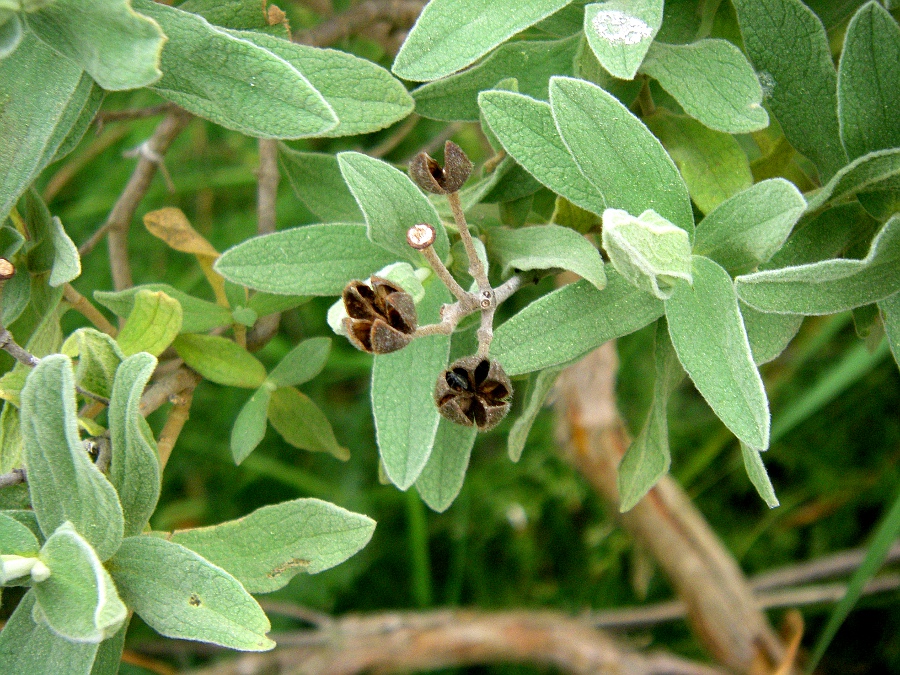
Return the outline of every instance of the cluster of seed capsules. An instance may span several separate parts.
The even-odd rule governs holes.
[[[355,280],[349,282],[341,295],[347,316],[342,320],[349,341],[360,350],[375,354],[387,354],[406,347],[416,336],[418,318],[413,297],[396,284],[384,278],[373,276],[367,282]],[[499,363],[480,354],[457,359],[438,376],[433,396],[441,415],[456,423],[486,431],[496,426],[509,412],[513,386]],[[425,153],[418,154],[408,167],[414,182],[424,190],[438,194],[448,194],[458,191],[471,173],[472,164],[460,147],[449,141],[446,146],[444,167]],[[407,240],[412,247],[422,250],[432,245],[435,237],[434,228],[426,224],[417,224],[410,228]]]

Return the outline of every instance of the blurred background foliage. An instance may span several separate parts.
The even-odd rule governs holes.
[[[228,451],[231,425],[250,392],[203,382],[195,393],[191,416],[165,472],[162,497],[151,526],[160,530],[206,525],[241,516],[262,505],[303,496],[319,497],[372,517],[379,523],[370,545],[346,563],[316,576],[301,575],[268,599],[291,602],[328,613],[437,606],[475,606],[483,608],[554,607],[575,613],[669,599],[672,592],[647,555],[636,547],[585,482],[557,455],[552,408],[541,412],[518,465],[506,458],[506,435],[516,414],[477,441],[463,491],[446,514],[431,513],[412,489],[406,494],[378,482],[378,460],[367,390],[371,358],[338,337],[324,373],[301,388],[326,411],[340,443],[352,451],[348,462],[291,448],[270,427],[261,446],[238,468]],[[884,348],[877,355],[857,338],[851,316],[809,318],[785,354],[761,369],[771,398],[776,437],[765,459],[782,506],[769,512],[743,471],[739,446],[688,383],[682,384],[669,405],[674,473],[749,575],[863,544],[900,482],[900,373]],[[257,141],[195,119],[165,157],[175,192],[158,176],[137,214],[170,205],[180,208],[220,252],[255,234]],[[102,223],[128,179],[134,162],[121,156],[150,136],[159,118],[108,124],[88,133],[74,153],[45,172],[38,186],[74,241],[82,244]],[[820,667],[823,673],[900,672],[900,595],[895,592],[864,598],[842,628]],[[291,142],[295,149],[331,153],[351,149],[367,152],[398,140],[398,128],[407,132],[383,158],[401,165],[422,147],[439,148],[448,134],[480,165],[492,152],[475,124],[452,125],[421,119],[362,137]],[[193,295],[214,299],[193,257],[171,250],[135,222],[130,245],[135,283],[165,282]],[[620,340],[619,398],[623,414],[635,432],[646,409],[652,377],[652,327]],[[322,298],[283,314],[280,332],[257,356],[270,368],[298,341],[314,335],[332,336],[324,317],[332,299]],[[628,633],[635,646],[665,646],[688,656],[703,656],[683,621]],[[201,656],[161,639],[135,619],[128,646],[151,648],[177,668],[199,665]],[[83,275],[72,284],[85,296],[112,287],[104,243],[83,259]],[[282,177],[278,195],[278,228],[317,222]],[[103,111],[149,106],[162,102],[147,91],[108,95]],[[391,58],[376,42],[351,37],[335,47],[390,65]],[[811,646],[827,617],[827,607],[804,608],[807,627],[804,645]],[[547,278],[538,287],[516,295],[502,310],[507,316],[553,285]],[[294,29],[313,23],[317,15],[295,3],[286,6]],[[66,334],[86,322],[71,311],[62,320]],[[286,630],[299,624],[273,615],[273,629]],[[167,408],[163,408],[148,420],[158,434]],[[525,666],[487,668],[491,672],[532,672]],[[134,665],[123,664],[121,673],[148,672]]]

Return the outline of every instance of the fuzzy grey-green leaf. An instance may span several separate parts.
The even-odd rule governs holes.
[[[488,0],[432,0],[422,12],[395,59],[392,70],[398,77],[415,81],[429,81],[448,75],[469,65],[516,33],[547,17],[568,4],[572,0],[520,0],[516,3],[499,5]]]
[[[513,92],[487,91],[479,95],[478,100],[484,118],[506,151],[532,175],[552,190],[582,208],[601,216],[606,204],[596,186],[583,175],[563,142],[555,125],[549,104]]]
[[[344,152],[337,155],[342,174],[365,216],[368,237],[374,243],[402,258],[417,262],[422,256],[408,245],[406,237],[409,228],[419,223],[427,223],[436,229],[436,237],[433,247],[440,258],[445,259],[449,249],[449,243],[445,229],[433,205],[407,175],[383,161],[355,152]]]
[[[586,5],[584,17],[584,32],[588,44],[602,66],[614,77],[625,80],[633,79],[662,23],[663,15],[663,0],[610,0],[606,2]]]
[[[598,250],[582,236],[571,229],[554,225],[544,225],[514,229],[497,228],[490,230],[488,246],[503,266],[503,275],[507,274],[514,269],[519,270],[552,269],[557,268],[571,271],[589,281],[600,290],[606,285],[606,278],[601,257]]]
[[[760,452],[748,446],[742,442],[741,447],[742,456],[747,474],[760,496],[766,503],[769,508],[774,508],[779,506],[779,501],[776,496],[770,479],[761,458]]]
[[[286,355],[282,359],[269,374],[267,379],[278,387],[297,386],[310,380],[318,374],[324,368],[331,349],[331,342],[329,338],[318,337],[308,339],[300,343]]]
[[[29,488],[34,509],[43,532],[48,536],[64,522],[71,521],[77,530],[96,550],[101,560],[106,560],[116,551],[122,539],[124,523],[122,509],[114,487],[90,460],[82,445],[78,432],[73,372],[70,359],[63,355],[51,355],[43,358],[29,375],[21,394],[21,424],[25,462],[29,477]]]
[[[332,155],[297,151],[284,144],[279,144],[279,163],[295,194],[305,205],[311,211],[325,222],[358,222],[363,220],[363,216],[341,173],[336,157]]]
[[[44,42],[85,69],[102,88],[109,90],[135,89],[153,84],[163,75],[159,67],[161,53],[166,37],[156,22],[135,12],[127,0],[55,0],[38,11],[25,14],[27,26]]]
[[[768,115],[762,106],[763,92],[753,68],[739,48],[724,39],[704,39],[689,45],[671,45],[656,43],[652,45],[640,70],[657,80],[666,91],[671,94],[687,113],[711,129],[729,133],[747,133],[768,127]]]
[[[900,213],[891,218],[875,236],[865,259],[834,259],[779,269],[772,269],[737,277],[735,281],[738,293],[743,301],[759,310],[775,313],[813,315],[837,313],[884,299],[900,290]]]
[[[748,271],[769,260],[780,248],[789,235],[793,227],[806,208],[806,200],[793,184],[780,178],[763,181],[723,202],[705,217],[697,227],[694,248],[696,254],[705,256],[715,261],[734,275]]]
[[[259,444],[263,440],[267,427],[267,418],[268,408],[272,392],[270,388],[264,385],[255,391],[240,410],[233,425],[230,440],[230,446],[233,458],[236,464],[240,464]]]
[[[713,261],[700,256],[693,256],[693,285],[681,280],[676,282],[675,291],[666,302],[665,310],[671,338],[680,362],[714,412],[739,439],[758,450],[765,450],[769,445],[770,419],[767,398],[760,375],[754,363],[746,332],[740,314],[734,286],[727,272]]]
[[[208,642],[243,651],[265,651],[273,648],[276,644],[265,635],[272,628],[262,609],[233,576],[182,545],[155,537],[137,536],[124,539],[121,548],[109,564],[109,570],[123,599],[144,621],[163,636]]]
[[[164,76],[150,87],[165,98],[196,114],[235,131],[262,138],[299,138],[320,135],[338,126],[337,116],[318,91],[291,65],[273,53],[211,24],[201,17],[147,0],[132,0],[135,9],[157,21],[170,39],[163,48],[161,67]]]
[[[85,390],[107,398],[110,396],[116,371],[119,365],[126,357],[113,338],[92,328],[81,328],[74,332],[63,345],[62,352],[69,356],[79,358],[75,373],[78,384]]]
[[[119,292],[94,291],[94,299],[119,317],[127,318],[133,310],[136,295],[143,290],[156,292],[160,291],[179,302],[182,309],[182,318],[181,331],[188,333],[202,333],[231,323],[231,312],[226,308],[208,301],[197,298],[166,284],[154,283],[136,286]]]
[[[58,634],[73,641],[98,643],[116,633],[126,619],[127,609],[118,596],[113,582],[94,550],[78,533],[70,522],[65,522],[47,539],[38,558],[50,569],[50,576],[45,580],[34,585],[34,592],[40,613],[50,627]]]
[[[637,214],[651,208],[668,221],[685,230],[693,239],[693,216],[688,190],[674,163],[656,137],[612,95],[589,82],[554,76],[550,86],[551,107],[558,131],[581,171],[600,191],[608,208],[616,208]]]
[[[418,493],[429,507],[436,512],[445,512],[458,495],[462,487],[471,452],[477,435],[477,427],[462,427],[446,418],[441,418],[437,430],[431,454],[415,484]]]
[[[553,387],[562,369],[557,367],[549,368],[530,374],[528,387],[524,395],[525,405],[520,415],[513,424],[508,436],[507,450],[511,461],[516,462],[520,460],[529,433],[538,415]]]
[[[637,289],[608,265],[606,269],[607,286],[601,291],[585,280],[566,286],[536,300],[496,329],[490,352],[511,376],[551,367],[578,358],[607,341],[633,332],[654,321],[663,314],[663,303],[649,294]],[[557,326],[565,326],[565,330],[558,330]]]
[[[118,492],[125,520],[124,536],[131,536],[141,532],[155,509],[161,487],[161,472],[156,441],[140,410],[140,401],[145,388],[156,367],[157,361],[152,355],[142,352],[129,357],[118,366],[110,400],[108,413],[111,447],[109,477]]]
[[[807,211],[813,213],[824,206],[844,203],[863,193],[871,193],[888,192],[900,190],[900,147],[871,152],[856,159],[839,170],[826,185],[809,197]]]
[[[314,452],[326,452],[343,461],[350,459],[349,450],[339,444],[329,421],[322,410],[307,396],[293,387],[281,387],[272,392],[267,411],[269,421],[273,427],[287,442],[295,447]]]
[[[317,499],[297,499],[263,507],[239,519],[204,528],[176,531],[171,539],[226,569],[251,593],[268,593],[283,587],[299,572],[314,574],[335,566],[353,555],[365,546],[373,534],[376,522],[365,516]]]

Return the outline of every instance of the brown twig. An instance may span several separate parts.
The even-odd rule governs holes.
[[[27,479],[26,470],[23,468],[16,468],[4,474],[0,475],[0,489],[23,483],[25,483]]]
[[[161,469],[164,469],[176,442],[188,418],[195,388],[202,378],[192,372],[193,378],[191,383],[181,391],[170,398],[174,404],[169,413],[158,440],[158,449]]]
[[[617,642],[609,636],[590,627],[585,621],[556,612],[536,611],[485,612],[461,610],[440,610],[420,613],[393,612],[366,616],[346,616],[325,630],[275,636],[276,641],[285,646],[267,654],[248,655],[198,671],[197,675],[259,675],[263,673],[279,673],[283,675],[354,675],[361,673],[413,672],[491,663],[530,663],[552,667],[574,675],[721,675],[721,670],[666,654],[640,654]]]
[[[80,255],[84,255],[92,250],[104,235],[108,234],[110,265],[115,290],[122,290],[132,285],[131,270],[128,255],[128,233],[131,222],[138,205],[145,195],[158,168],[159,159],[168,149],[171,144],[192,118],[190,114],[180,109],[175,109],[166,115],[153,134],[142,146],[145,150],[141,155],[128,183],[113,207],[105,223],[79,250]]]
[[[313,28],[296,32],[292,38],[294,42],[320,47],[330,46],[376,23],[387,22],[394,26],[409,27],[415,22],[425,3],[423,0],[366,0],[359,4],[326,20]]]
[[[141,398],[140,411],[143,416],[147,416],[169,401],[171,397],[196,384],[198,375],[185,367],[181,366],[174,371],[165,375],[146,389]]]
[[[105,124],[116,122],[137,120],[160,115],[174,110],[177,107],[171,103],[167,102],[156,105],[140,108],[132,108],[120,110],[106,111],[101,111],[97,116],[94,122],[99,131]]]
[[[126,127],[121,127],[109,131],[103,134],[90,143],[80,154],[63,164],[49,180],[43,191],[42,196],[45,202],[49,202],[83,169],[107,149],[123,138],[130,130]]]
[[[115,338],[118,331],[95,306],[82,295],[70,284],[66,284],[64,288],[64,297],[72,306],[72,308],[79,312],[86,318],[99,330]]]
[[[773,667],[784,660],[785,648],[757,605],[750,586],[734,559],[678,485],[670,477],[665,477],[633,509],[620,517],[626,528],[653,556],[668,577],[680,599],[685,603],[689,620],[699,639],[717,660],[736,672],[751,673],[761,662]],[[610,342],[596,350],[579,363],[563,371],[558,384],[559,431],[566,457],[597,491],[618,511],[617,467],[630,442],[615,404],[615,379],[618,366],[614,343]]]

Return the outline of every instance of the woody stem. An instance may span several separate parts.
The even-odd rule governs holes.
[[[447,197],[458,230],[469,260],[469,272],[476,281],[480,290],[484,292],[492,289],[485,269],[480,258],[478,256],[474,244],[461,204],[458,192],[447,193]]]

